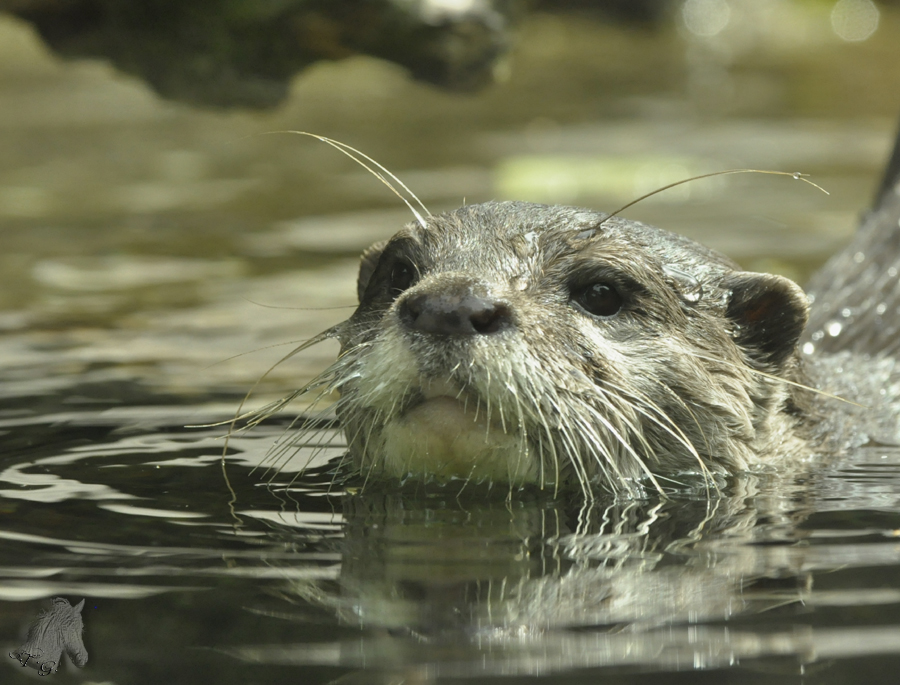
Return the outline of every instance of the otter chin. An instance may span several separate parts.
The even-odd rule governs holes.
[[[341,356],[317,381],[341,392],[336,408],[355,468],[368,477],[486,480],[558,488],[571,484],[587,492],[596,485],[634,493],[644,479],[659,487],[661,479],[686,472],[726,474],[815,452],[820,441],[797,345],[808,316],[808,300],[797,284],[780,276],[742,271],[732,260],[688,239],[654,227],[584,209],[515,202],[497,202],[465,207],[412,224],[363,253],[357,286],[360,305],[349,319],[329,332],[341,342]]]
[[[381,473],[400,478],[419,476],[441,481],[458,478],[519,484],[537,481],[536,465],[516,423],[498,412],[494,403],[478,394],[475,388],[454,381],[451,374],[424,376],[421,370],[423,356],[414,354],[401,337],[386,336],[359,364],[359,380],[343,388],[342,408],[352,397],[365,398],[365,408],[357,414],[361,417],[379,417],[373,421],[360,421],[356,441],[367,454],[381,455],[365,464],[366,473]],[[356,422],[356,415],[341,410],[345,431]]]
[[[384,470],[397,475],[410,474],[422,474],[441,480],[460,478],[518,483],[535,481],[535,475],[517,436],[505,433],[501,425],[488,421],[484,413],[468,408],[467,403],[453,397],[444,395],[426,399],[413,406],[402,415],[386,424],[382,430],[383,440]]]

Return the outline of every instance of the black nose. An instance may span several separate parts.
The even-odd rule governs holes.
[[[512,316],[508,304],[494,299],[473,294],[470,288],[455,288],[451,287],[435,292],[412,293],[401,301],[399,308],[399,316],[402,323],[407,329],[437,335],[458,336],[496,333],[512,325]]]

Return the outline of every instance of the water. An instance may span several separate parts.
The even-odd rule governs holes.
[[[300,137],[255,134],[290,128],[316,131],[355,145],[396,171],[432,210],[497,197],[519,197],[611,209],[683,175],[739,166],[801,171],[833,193],[828,197],[787,177],[731,176],[679,187],[627,211],[627,215],[691,235],[757,269],[775,270],[802,281],[852,234],[855,219],[873,193],[895,129],[900,13],[883,6],[877,31],[867,40],[847,43],[834,33],[830,3],[730,2],[727,23],[712,35],[693,34],[682,19],[656,33],[635,33],[580,20],[541,16],[527,25],[510,81],[468,99],[412,84],[390,67],[365,59],[315,67],[296,81],[290,103],[273,113],[205,112],[158,100],[142,86],[95,62],[58,63],[12,20],[0,21],[0,632],[11,651],[49,598],[86,599],[83,615],[89,660],[83,671],[64,665],[53,679],[88,683],[489,681],[759,683],[893,682],[900,653],[900,451],[870,446],[800,477],[741,476],[720,497],[687,488],[668,500],[582,504],[531,494],[506,501],[505,493],[351,490],[329,485],[336,450],[318,454],[311,470],[298,475],[309,454],[300,454],[277,475],[266,471],[270,451],[302,407],[231,441],[223,475],[221,426],[191,427],[227,420],[259,377],[299,341],[346,317],[352,309],[357,253],[412,217],[383,186],[327,146]],[[276,367],[254,390],[251,407],[282,396],[324,367],[337,351],[326,342]],[[26,671],[9,657],[0,682],[25,682]]]

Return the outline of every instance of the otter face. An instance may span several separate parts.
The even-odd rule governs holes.
[[[331,370],[342,395],[337,408],[356,466],[365,474],[439,479],[461,478],[556,487],[566,483],[631,490],[636,479],[686,471],[725,472],[743,469],[795,434],[787,387],[771,376],[796,376],[795,346],[806,320],[806,298],[796,285],[781,277],[741,272],[726,258],[686,239],[651,227],[581,209],[516,203],[488,203],[429,218],[426,228],[413,224],[363,254],[358,285],[360,307],[340,330],[342,355]]]

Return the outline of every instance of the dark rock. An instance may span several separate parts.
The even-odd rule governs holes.
[[[360,53],[392,60],[408,68],[413,76],[449,89],[472,90],[492,82],[494,64],[507,51],[509,24],[523,0],[496,0],[474,3],[468,8],[451,8],[425,0],[411,3],[391,0],[183,0],[0,0],[0,8],[31,22],[51,48],[65,56],[107,58],[120,70],[142,77],[163,96],[200,105],[270,107],[284,99],[290,77],[320,59],[339,59]]]
[[[510,32],[516,21],[530,9],[589,12],[647,24],[662,17],[671,0],[476,0],[454,3],[435,0],[173,0],[0,0],[0,11],[8,11],[32,23],[52,49],[67,57],[96,57],[110,60],[117,68],[144,79],[164,97],[205,106],[273,107],[285,98],[290,78],[317,60],[338,60],[361,53],[397,62],[417,78],[451,90],[473,91],[493,83],[497,64],[510,48]]]

